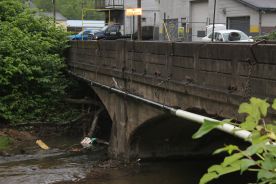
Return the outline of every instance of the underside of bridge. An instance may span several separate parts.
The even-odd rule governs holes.
[[[227,144],[237,144],[241,146],[245,144],[244,141],[224,133],[216,130],[205,136],[204,138],[196,140],[192,139],[192,135],[198,130],[199,126],[197,123],[187,121],[173,116],[167,115],[163,115],[152,119],[144,123],[134,131],[130,138],[130,159],[137,159],[141,158],[148,159],[178,159],[190,157],[199,157],[210,156],[213,152],[215,150],[222,147]]]
[[[110,156],[115,158],[135,160],[140,158],[145,159],[180,159],[190,157],[208,157],[217,149],[230,144],[236,144],[242,146],[246,145],[244,141],[217,130],[212,131],[211,133],[200,139],[194,140],[191,136],[199,129],[200,124],[182,119],[148,105],[129,99],[126,104],[126,98],[108,91],[97,88],[90,88],[93,98],[104,110],[100,113],[98,123],[95,132],[94,137],[106,140],[110,142]],[[212,115],[208,115],[204,110],[200,110],[196,108],[188,108],[187,111],[207,116],[208,117],[213,117]]]
[[[78,98],[83,98],[89,101],[92,101],[92,104],[86,105],[82,105],[82,109],[84,112],[82,113],[85,113],[85,111],[89,111],[91,115],[91,116],[88,117],[87,124],[83,124],[86,134],[88,134],[84,136],[89,136],[98,138],[102,140],[107,141],[109,142],[111,137],[111,132],[113,124],[108,111],[101,99],[99,97],[93,89],[91,89],[90,85],[81,80],[78,80],[80,85],[79,85],[83,94]],[[92,132],[92,135],[88,135],[92,128],[94,123],[95,123],[95,127]]]

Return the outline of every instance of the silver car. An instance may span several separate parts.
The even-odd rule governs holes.
[[[232,30],[228,29],[230,30],[218,30],[214,32],[214,42],[253,42],[254,40],[253,41],[252,37],[247,36],[244,32],[237,30]],[[212,38],[212,33],[210,33],[210,34],[203,38],[202,39],[203,42],[211,42]]]

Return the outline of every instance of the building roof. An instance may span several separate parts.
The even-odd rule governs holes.
[[[267,11],[276,12],[276,0],[237,0],[240,2],[250,7],[259,11]]]
[[[83,28],[81,27],[86,28],[94,28],[96,30],[100,29],[105,26],[105,21],[97,20],[82,20],[84,21],[80,20],[67,20],[67,27],[78,27]]]
[[[61,13],[57,12],[56,13],[56,21],[67,21],[67,18],[62,15]],[[48,17],[52,17],[53,19],[53,12],[42,12],[40,13]]]

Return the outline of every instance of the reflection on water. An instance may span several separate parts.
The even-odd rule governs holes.
[[[213,161],[209,161],[203,160],[199,161],[191,160],[184,160],[182,161],[165,162],[149,163],[144,163],[138,166],[133,167],[129,168],[129,167],[118,169],[97,169],[93,170],[85,177],[87,178],[76,183],[81,184],[199,184],[199,179]],[[235,183],[240,184],[247,184],[250,180],[253,181],[252,176],[246,175],[240,178],[239,174],[236,174],[227,176],[221,179],[211,183],[214,184],[231,184]],[[58,184],[72,184],[76,182],[62,182]]]
[[[36,146],[31,149],[32,151],[23,155],[19,155],[8,157],[0,157],[0,184],[46,184],[50,183],[69,184],[77,183],[78,184],[197,184],[201,175],[205,172],[208,167],[217,161],[202,159],[197,159],[178,161],[164,162],[166,161],[156,162],[151,162],[135,164],[131,166],[122,166],[118,168],[110,168],[96,167],[100,160],[106,159],[106,151],[102,150],[96,150],[93,152],[82,154],[72,154],[65,150],[71,145],[75,144],[74,140],[56,138],[52,140],[47,140],[48,145],[52,146],[52,149],[45,151],[39,150]],[[248,176],[240,178],[238,174],[234,175],[228,176],[223,180],[216,181],[217,184],[233,184],[231,183],[243,184],[248,183]]]

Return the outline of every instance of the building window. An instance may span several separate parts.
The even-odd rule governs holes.
[[[146,22],[146,18],[144,17],[142,17],[142,22]]]

